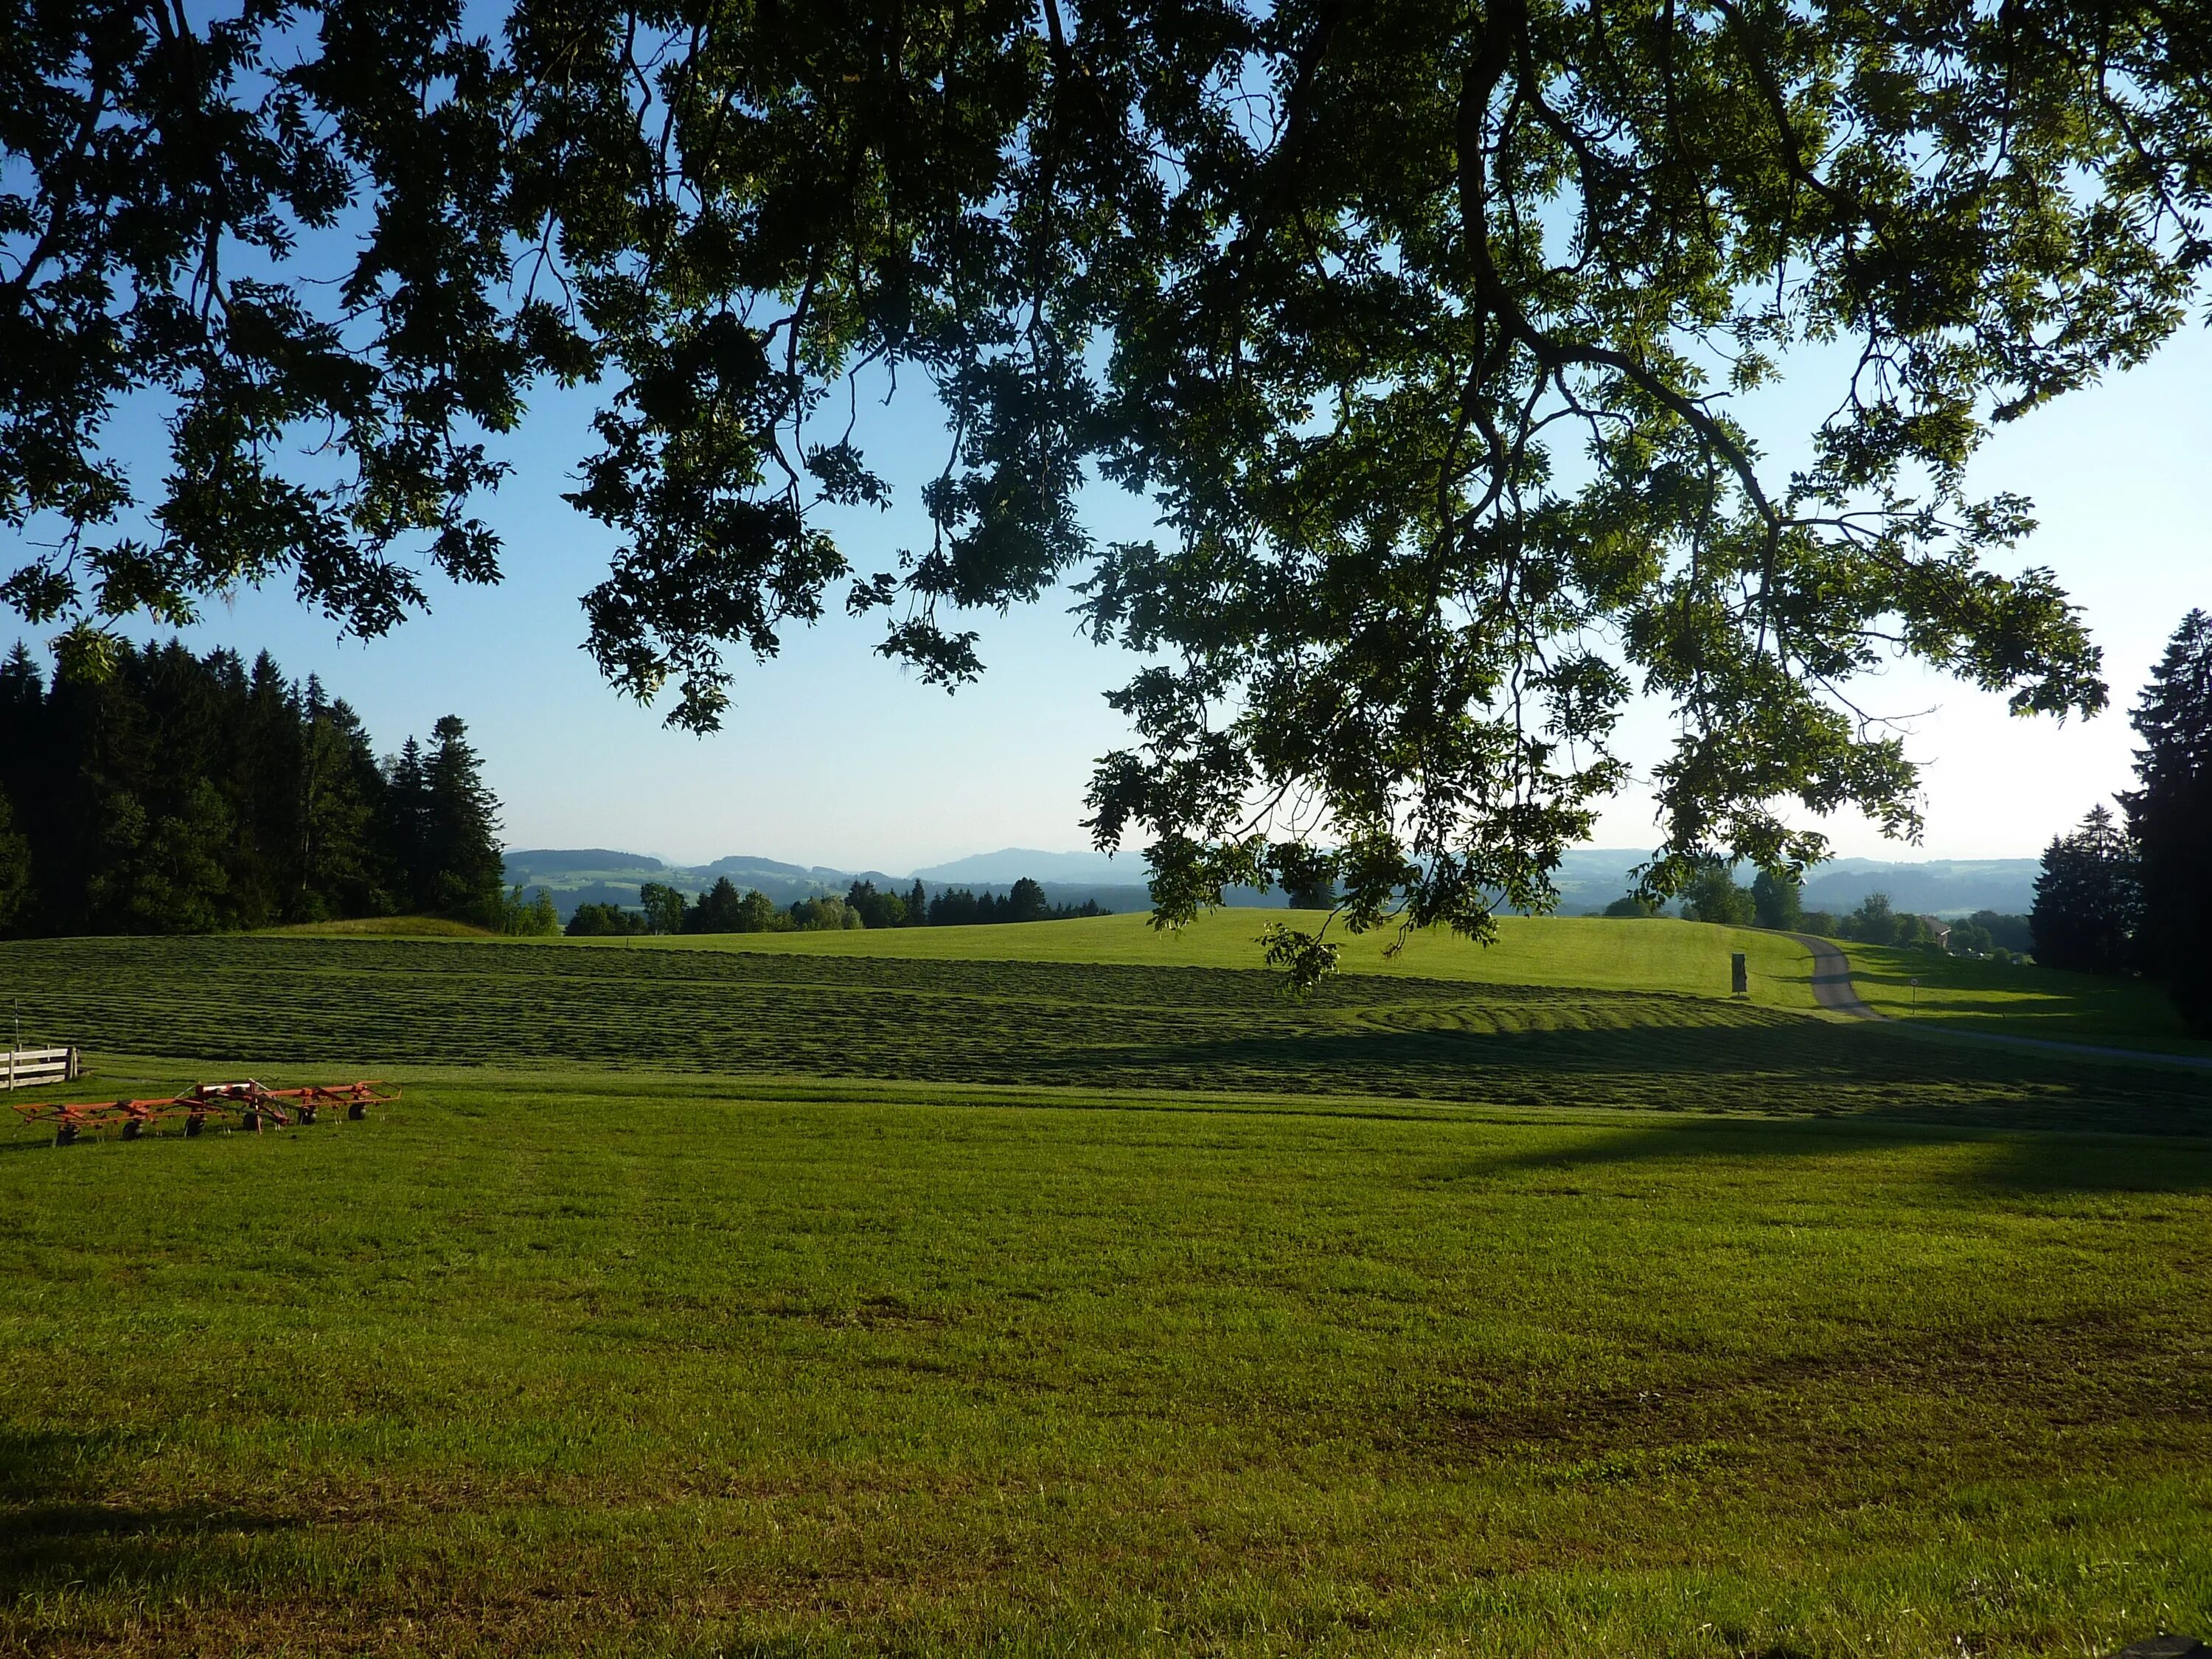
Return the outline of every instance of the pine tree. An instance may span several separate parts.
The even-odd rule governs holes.
[[[300,911],[330,916],[388,915],[398,906],[406,880],[389,838],[386,781],[360,719],[344,701],[326,702],[319,681],[311,676],[303,707],[305,724],[300,788],[301,833]]]
[[[2140,855],[2142,918],[2137,934],[2138,956],[2145,970],[2166,980],[2176,1006],[2192,1030],[2212,1034],[2212,967],[2207,966],[2206,945],[2212,938],[2212,616],[2194,609],[2177,629],[2130,719],[2144,745],[2136,754],[2135,769],[2141,787],[2121,797]]]
[[[504,863],[499,843],[499,802],[481,780],[479,757],[466,741],[466,726],[455,715],[442,717],[433,728],[434,746],[422,766],[422,849],[428,909],[495,924],[502,914]]]
[[[430,908],[433,902],[427,830],[427,783],[425,765],[417,740],[410,735],[386,768],[386,838],[392,851],[399,874],[399,884],[406,906],[417,910]]]
[[[685,918],[685,931],[698,933],[716,933],[752,931],[744,926],[742,896],[727,877],[721,877],[702,896]]]
[[[14,817],[6,793],[0,791],[0,935],[13,933],[28,909],[31,890],[30,850],[27,839],[15,830]]]
[[[906,926],[927,926],[929,921],[929,900],[924,883],[918,877],[905,900],[906,908]]]
[[[305,766],[303,722],[299,695],[265,650],[258,655],[246,680],[233,741],[237,776],[231,793],[240,821],[235,851],[240,923],[246,927],[319,919],[304,898],[306,815],[300,782]]]
[[[2044,854],[2042,871],[2035,881],[2035,904],[2030,918],[2036,961],[2043,966],[2104,974],[2129,972],[2134,960],[2133,936],[2140,923],[2142,909],[2135,848],[2111,811],[2100,805],[2091,811],[2073,835],[2056,837]]]
[[[357,715],[311,678],[303,690],[264,653],[250,666],[228,650],[198,657],[174,641],[142,648],[121,642],[92,673],[82,661],[65,661],[49,683],[21,643],[0,664],[0,797],[15,808],[13,830],[0,831],[0,885],[7,885],[5,927],[16,933],[180,932],[252,927],[273,921],[386,914],[405,903],[474,912],[498,891],[497,803],[483,787],[459,720],[440,722],[435,751],[427,757],[412,739],[387,769],[380,766]]]

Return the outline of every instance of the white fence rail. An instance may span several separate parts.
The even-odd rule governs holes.
[[[43,1086],[75,1080],[81,1073],[79,1053],[74,1047],[0,1050],[0,1079],[4,1079],[4,1089],[9,1091],[20,1087]]]

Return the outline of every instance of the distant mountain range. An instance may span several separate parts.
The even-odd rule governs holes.
[[[1806,908],[1841,913],[1856,908],[1871,892],[1885,892],[1897,910],[1954,917],[1982,909],[2023,915],[2033,906],[2033,883],[2040,867],[2039,860],[1891,861],[1848,858],[1832,860],[1812,872],[1804,886]],[[1650,857],[1641,849],[1577,848],[1567,854],[1555,879],[1562,896],[1561,910],[1568,915],[1601,908],[1631,889],[1633,870]],[[1738,879],[1748,884],[1753,872],[1748,866],[1738,868]]]
[[[919,878],[932,896],[951,887],[1002,894],[1024,876],[1039,881],[1051,903],[1079,906],[1088,901],[1116,913],[1146,910],[1150,903],[1141,858],[1109,862],[1096,854],[1051,854],[1009,848],[901,875],[804,866],[749,855],[732,855],[698,866],[674,866],[645,854],[594,849],[512,849],[505,854],[507,882],[549,891],[564,923],[585,902],[636,906],[641,883],[659,882],[696,896],[725,877],[741,890],[755,887],[780,905],[822,894],[843,894],[856,879],[904,892]],[[1232,902],[1281,902],[1256,895]]]
[[[946,863],[917,869],[912,874],[927,881],[960,884],[979,883],[1010,883],[1025,877],[1042,882],[1143,885],[1147,874],[1141,853],[1125,854],[1116,858],[1093,851],[1054,853],[1009,847],[993,853],[974,854]]]
[[[856,879],[903,890],[919,878],[931,894],[957,886],[1002,894],[1018,878],[1037,879],[1053,902],[1079,905],[1087,900],[1119,913],[1149,908],[1142,855],[1006,848],[917,869],[904,875],[806,866],[735,854],[698,866],[673,866],[650,856],[606,848],[513,850],[505,854],[507,882],[550,891],[564,921],[582,902],[637,903],[640,884],[656,880],[696,896],[725,876],[740,888],[756,887],[781,905],[823,893],[842,893]],[[1855,908],[1871,891],[1883,891],[1899,910],[1955,917],[1984,908],[2021,915],[2031,908],[2038,860],[1891,861],[1843,858],[1819,868],[1805,884],[1806,908],[1840,912]],[[1567,854],[1555,878],[1564,915],[1595,913],[1630,890],[1634,869],[1650,856],[1643,849],[1576,848]],[[1229,896],[1236,906],[1280,907],[1282,896],[1240,888]]]

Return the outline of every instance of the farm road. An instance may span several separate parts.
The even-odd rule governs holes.
[[[1851,978],[1849,963],[1844,953],[1830,942],[1812,935],[1795,934],[1791,936],[1808,948],[1814,958],[1812,986],[1817,1004],[1823,1008],[1865,1020],[1881,1020],[1885,1018],[1858,997]]]
[[[1881,1022],[1911,1034],[2075,1056],[2111,1059],[2212,1071],[2212,1058],[1967,1030],[1923,1023],[1892,1020],[1859,999],[1853,984],[1848,958],[1831,942],[1811,935],[1792,934],[1814,955],[1813,990],[1820,1007],[1856,1019]]]

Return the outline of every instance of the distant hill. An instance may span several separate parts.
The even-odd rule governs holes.
[[[2021,859],[1966,861],[1942,860],[1907,863],[1850,859],[1837,860],[1814,872],[1805,885],[1806,907],[1839,912],[1855,908],[1870,891],[1885,891],[1895,909],[1930,915],[1959,915],[1985,908],[2014,915],[2028,913],[2033,904],[2033,882],[2041,867],[2039,859]]]
[[[1960,915],[1987,908],[2006,914],[2025,914],[2033,905],[2033,883],[2040,866],[2038,860],[1893,861],[1852,858],[1832,860],[1814,871],[1804,885],[1806,908],[1839,913],[1854,909],[1873,891],[1884,891],[1898,910],[1938,915]],[[1630,890],[1633,869],[1651,856],[1643,849],[1577,848],[1568,852],[1554,880],[1561,893],[1561,911],[1571,914],[1597,908]],[[1748,866],[1738,868],[1738,879],[1748,883],[1753,872]]]
[[[564,921],[582,902],[636,905],[640,884],[658,880],[696,896],[725,876],[740,888],[757,888],[779,905],[823,893],[842,893],[856,879],[902,890],[919,878],[931,894],[957,886],[1001,895],[1023,877],[1040,881],[1052,902],[1080,906],[1086,899],[1120,914],[1149,908],[1143,857],[1008,848],[921,868],[906,875],[805,866],[751,855],[729,855],[700,866],[677,866],[647,855],[604,848],[517,850],[506,854],[508,883],[547,889]],[[1890,861],[1853,858],[1835,860],[1814,872],[1804,890],[1807,908],[1841,912],[1856,908],[1871,891],[1884,891],[1897,909],[1953,917],[1984,908],[2021,915],[2031,908],[2037,860]],[[1580,848],[1568,851],[1556,876],[1562,912],[1571,915],[1600,909],[1632,886],[1632,871],[1650,856],[1646,849]],[[1281,894],[1237,888],[1225,896],[1231,907],[1280,907]],[[1752,872],[1746,866],[1738,878],[1748,882]]]
[[[927,882],[973,887],[980,884],[1008,884],[1025,877],[1046,884],[1095,884],[1143,886],[1147,872],[1142,853],[1128,853],[1114,859],[1095,851],[1052,853],[1034,849],[1008,848],[992,853],[974,854],[943,864],[919,868],[912,873]]]
[[[548,874],[625,869],[659,871],[664,867],[660,860],[646,855],[602,848],[578,849],[526,849],[507,851],[504,856],[508,868],[523,868]]]
[[[776,897],[776,884],[812,890],[844,890],[855,879],[872,880],[880,887],[894,882],[910,883],[912,877],[896,878],[875,870],[852,872],[828,866],[805,866],[748,855],[732,855],[697,867],[690,873],[703,878],[707,884],[725,877],[741,888],[751,885]],[[793,896],[805,896],[805,892],[794,891]]]

